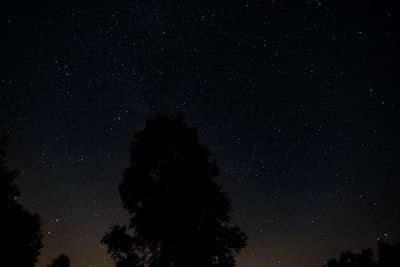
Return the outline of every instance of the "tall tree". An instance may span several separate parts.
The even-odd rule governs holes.
[[[3,228],[2,237],[3,246],[0,252],[0,257],[4,263],[6,262],[13,266],[34,266],[42,246],[41,222],[38,215],[29,213],[24,207],[17,202],[17,198],[20,196],[20,192],[14,181],[18,174],[17,169],[10,169],[6,156],[6,141],[3,137],[0,141],[0,200],[1,224]]]
[[[102,243],[108,246],[108,251],[118,267],[129,266],[146,266],[150,267],[167,266],[185,267],[220,266],[226,267],[235,266],[235,257],[246,244],[247,238],[240,228],[231,224],[231,215],[232,209],[229,199],[214,180],[219,175],[219,168],[214,160],[210,160],[210,152],[208,148],[199,142],[197,129],[186,126],[182,115],[168,116],[161,116],[148,120],[144,129],[137,132],[130,148],[131,156],[131,162],[129,166],[123,173],[123,180],[119,187],[119,191],[123,206],[129,213],[131,217],[128,225],[116,225],[102,238]]]

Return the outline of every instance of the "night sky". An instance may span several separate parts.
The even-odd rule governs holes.
[[[235,209],[234,220],[249,235],[249,242],[238,258],[238,267],[313,267],[349,248],[357,253],[363,248],[376,248],[377,239],[391,242],[400,241],[400,186],[399,29],[395,26],[399,21],[398,10],[386,1],[177,1],[84,1],[80,4],[58,1],[52,4],[0,1],[1,44],[0,55],[0,135],[9,135],[9,162],[22,172],[17,181],[22,193],[20,203],[41,216],[43,222],[44,244],[37,266],[43,267],[63,252],[70,257],[72,267],[109,267],[114,265],[99,241],[112,224],[124,223],[128,217],[119,199],[118,186],[122,179],[122,172],[129,164],[129,148],[134,132],[142,128],[148,118],[160,114],[183,113],[189,125],[198,127],[202,142],[208,146],[222,171],[217,181],[227,193]]]

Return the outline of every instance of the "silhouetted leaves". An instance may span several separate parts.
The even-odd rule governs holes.
[[[131,155],[131,164],[123,173],[123,180],[119,188],[119,192],[124,206],[131,216],[129,226],[115,226],[103,238],[102,243],[108,245],[108,251],[118,267],[127,266],[231,266],[235,265],[235,256],[246,244],[247,238],[240,228],[231,224],[230,212],[232,211],[230,202],[226,195],[214,181],[219,172],[216,162],[209,159],[210,153],[207,147],[199,143],[197,129],[188,127],[184,123],[181,115],[167,117],[161,116],[147,121],[146,127],[136,133],[130,149]]]
[[[48,267],[69,267],[70,265],[70,261],[69,257],[64,254],[62,254],[57,257],[57,258],[53,260],[52,264],[48,265]]]
[[[15,185],[14,180],[18,175],[18,171],[15,169],[9,169],[8,163],[6,157],[6,139],[4,136],[0,141],[0,173],[1,179],[0,183],[1,183],[0,189],[1,205],[5,207],[12,207],[15,203],[15,199],[20,196],[19,188]]]
[[[378,259],[374,260],[372,249],[363,249],[359,255],[350,251],[344,252],[340,254],[339,260],[334,259],[330,259],[324,267],[393,267],[400,266],[400,242],[393,245],[385,242],[378,242]]]
[[[379,242],[378,245],[378,258],[379,258],[378,262],[378,266],[400,266],[400,242],[396,242],[398,243],[392,245],[385,242]]]
[[[1,250],[1,256],[2,262],[6,262],[13,266],[22,266],[26,267],[33,266],[37,260],[37,257],[42,246],[42,236],[40,231],[41,225],[40,219],[38,215],[30,213],[17,202],[17,197],[21,195],[13,180],[19,175],[16,169],[10,169],[6,157],[6,141],[3,137],[0,142],[0,185],[1,195],[0,206],[2,218],[2,225],[3,229],[2,238],[3,245]]]

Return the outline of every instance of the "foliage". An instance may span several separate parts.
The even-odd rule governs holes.
[[[20,192],[17,186],[15,185],[14,180],[18,175],[18,171],[14,169],[10,169],[6,156],[6,138],[0,139],[0,188],[1,192],[0,206],[2,217],[3,235],[2,233],[3,248],[1,251],[1,257],[3,261],[15,266],[34,266],[42,246],[42,235],[40,231],[41,225],[40,219],[38,215],[29,213],[25,208],[17,202]]]
[[[384,242],[378,242],[378,256],[377,260],[374,260],[372,249],[363,249],[359,255],[350,251],[344,252],[340,254],[339,260],[335,259],[330,259],[324,267],[389,267],[400,266],[400,242],[392,245],[388,243]]]
[[[184,123],[182,114],[168,117],[162,116],[148,120],[145,128],[136,133],[130,149],[131,155],[131,162],[129,166],[123,173],[123,180],[119,187],[119,191],[124,208],[128,211],[131,216],[129,226],[116,225],[103,237],[102,243],[108,245],[108,251],[118,267],[129,266],[218,266],[235,266],[235,255],[246,245],[247,238],[240,228],[231,224],[231,205],[229,200],[214,180],[219,175],[219,169],[215,161],[209,160],[210,154],[208,148],[200,143],[196,128],[187,127]]]

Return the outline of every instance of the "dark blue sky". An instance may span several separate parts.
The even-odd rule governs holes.
[[[118,197],[117,188],[129,159],[129,146],[135,131],[143,127],[147,118],[159,114],[183,113],[188,124],[199,128],[202,140],[211,150],[222,170],[219,182],[230,197],[235,210],[234,219],[249,236],[249,245],[238,258],[238,267],[285,266],[312,267],[346,249],[374,248],[377,240],[396,241],[400,240],[400,175],[399,158],[400,115],[398,94],[399,78],[398,72],[399,52],[398,11],[391,5],[377,1],[328,2],[324,1],[257,1],[225,2],[172,0],[167,1],[87,1],[83,4],[72,4],[67,1],[51,4],[17,4],[7,1],[0,2],[2,39],[0,84],[1,134],[9,134],[10,161],[24,173],[17,179],[22,191],[22,203],[42,218],[46,235],[38,266],[43,266],[61,253],[66,253],[75,267],[93,266],[107,267],[113,264],[98,243],[108,227],[127,218]]]

